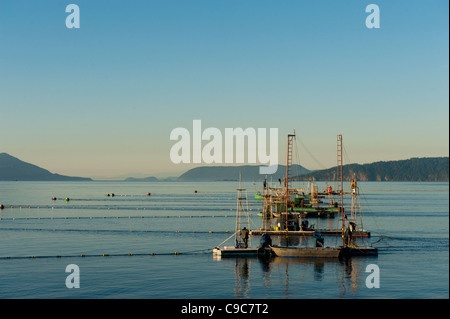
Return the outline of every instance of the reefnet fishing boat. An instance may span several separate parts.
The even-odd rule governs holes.
[[[235,233],[228,238],[223,242],[213,249],[213,254],[217,256],[254,256],[263,252],[265,248],[257,247],[251,247],[250,227],[250,219],[248,207],[247,190],[242,188],[241,187],[241,177],[240,175],[239,187],[237,190],[237,201],[236,220]],[[234,240],[233,245],[222,246],[233,238]]]
[[[343,185],[343,171],[342,148],[342,135],[338,135],[338,146],[337,167],[340,178],[339,205],[337,206],[341,225],[340,231],[336,231],[335,234],[340,234],[342,238],[342,242],[340,246],[328,247],[324,245],[322,234],[318,232],[313,232],[313,236],[317,238],[315,247],[301,246],[281,246],[271,245],[270,247],[275,255],[283,257],[316,257],[337,258],[345,256],[378,255],[377,248],[365,246],[359,246],[354,239],[353,233],[356,232],[358,226],[356,216],[353,211],[354,203],[357,194],[356,187],[356,182],[352,182],[352,204],[351,215],[349,218],[345,212],[343,196],[344,196]],[[289,212],[288,210],[289,204],[289,165],[292,152],[290,148],[292,141],[295,137],[295,131],[293,135],[288,135],[288,147],[287,164],[285,184],[286,188],[285,195],[285,212],[286,228],[285,227],[286,238],[289,234],[288,221]]]
[[[324,241],[321,235],[309,229],[302,229],[306,224],[301,221],[301,215],[293,213],[292,208],[293,203],[290,194],[289,187],[291,178],[290,174],[290,170],[292,163],[292,152],[293,142],[296,136],[294,130],[294,134],[288,134],[287,147],[287,155],[286,176],[284,181],[285,185],[284,198],[284,211],[279,215],[283,217],[281,221],[285,223],[284,228],[285,237],[288,237],[291,231],[309,232],[316,238],[315,247],[301,246],[285,246],[271,245],[270,247],[274,255],[282,257],[311,257],[334,258],[338,258],[341,253],[341,247],[327,247],[323,245]]]

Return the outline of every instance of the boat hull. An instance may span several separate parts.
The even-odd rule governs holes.
[[[270,247],[275,255],[281,257],[302,257],[315,258],[313,257],[320,258],[339,258],[341,254],[341,248],[337,247],[290,247],[272,246]]]
[[[213,254],[220,256],[251,256],[258,255],[259,253],[259,249],[257,248],[238,248],[231,246],[230,247],[226,246],[223,248],[214,248],[213,250]]]

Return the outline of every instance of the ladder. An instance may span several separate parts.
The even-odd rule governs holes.
[[[343,163],[342,142],[342,135],[340,134],[338,135],[337,136],[337,175],[339,179],[338,180],[340,183],[340,187],[339,194],[340,192],[339,207],[339,215],[341,219],[342,226],[342,234],[343,234],[345,226],[345,220],[344,222],[345,216],[343,198],[344,191],[343,188]],[[344,236],[342,236],[342,244],[344,247]]]
[[[292,179],[292,173],[293,175],[292,169],[293,147],[293,143],[295,136],[295,131],[294,134],[289,134],[288,136],[287,155],[286,175],[286,188],[289,189],[290,187],[290,182]]]
[[[337,179],[340,184],[339,185],[341,195],[343,191],[343,165],[342,146],[342,135],[340,134],[341,135],[337,135],[337,174],[336,174],[338,179]]]
[[[295,138],[295,131],[294,129],[294,134],[288,134],[287,145],[286,171],[285,188],[285,193],[286,199],[285,197],[286,215],[286,231],[290,230],[289,229],[290,222],[296,223],[298,219],[292,219],[293,215],[289,213],[289,204],[291,201],[289,195],[290,182],[292,179],[292,168],[293,146],[293,142]]]

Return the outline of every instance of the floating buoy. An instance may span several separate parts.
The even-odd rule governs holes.
[[[67,197],[68,198],[63,199],[68,202],[69,201],[71,200]]]
[[[0,210],[4,209],[4,205],[0,204]]]
[[[197,193],[197,190],[194,190],[194,193]]]
[[[147,191],[146,195],[149,196],[152,194],[148,192]]]
[[[56,200],[56,197],[52,197],[51,200],[54,200],[52,201]]]

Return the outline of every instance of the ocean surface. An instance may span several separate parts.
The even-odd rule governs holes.
[[[365,229],[371,231],[370,243],[380,250],[377,257],[356,257],[346,260],[329,260],[285,258],[215,258],[211,250],[234,233],[236,208],[236,182],[201,182],[197,183],[165,182],[146,183],[138,182],[0,182],[0,202],[5,208],[0,211],[0,298],[55,298],[198,299],[449,299],[449,183],[359,182]],[[259,229],[262,220],[257,215],[263,202],[254,200],[254,194],[263,187],[258,183],[242,183],[248,192],[252,229]],[[79,268],[79,288],[67,288],[66,279],[74,274],[65,268],[74,264]],[[371,264],[379,268],[379,287],[368,288],[367,279],[373,273],[365,270]],[[310,219],[316,227],[337,226],[338,217]],[[252,246],[260,244],[257,236],[252,239]],[[320,191],[325,189],[325,184],[318,183]],[[328,241],[341,239],[332,237]]]

